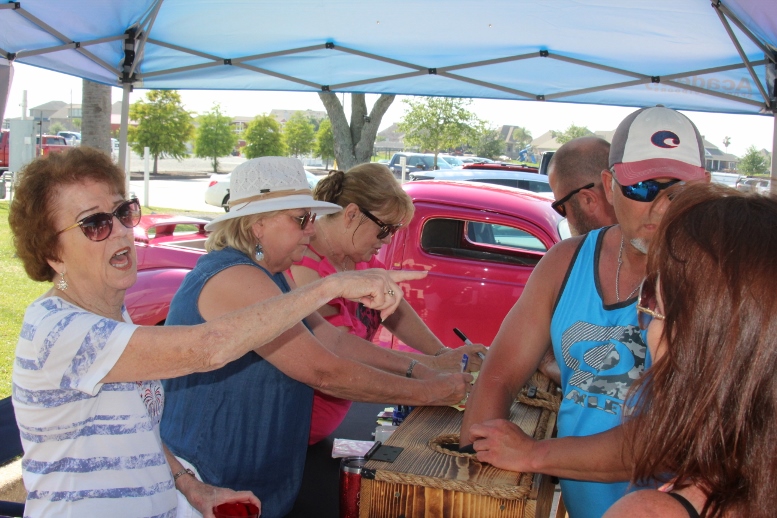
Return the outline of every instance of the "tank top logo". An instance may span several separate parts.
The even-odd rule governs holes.
[[[565,399],[575,404],[613,414],[620,414],[623,402],[632,383],[640,377],[645,370],[646,347],[638,327],[634,325],[605,327],[579,321],[567,329],[563,334],[561,347],[562,355],[561,361],[573,371],[569,378]]]

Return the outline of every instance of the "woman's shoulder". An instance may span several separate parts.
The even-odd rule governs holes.
[[[658,516],[665,518],[689,518],[689,513],[680,502],[668,494],[657,490],[648,489],[631,492],[616,502],[605,514],[603,518],[652,518]]]

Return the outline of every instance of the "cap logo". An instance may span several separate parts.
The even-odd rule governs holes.
[[[655,146],[663,148],[674,148],[680,145],[680,140],[678,136],[673,132],[667,130],[663,130],[655,133],[651,136],[651,141]],[[671,142],[666,142],[669,140]]]

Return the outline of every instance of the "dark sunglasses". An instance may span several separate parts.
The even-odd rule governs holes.
[[[665,320],[665,316],[657,311],[657,305],[656,284],[654,280],[646,278],[641,284],[637,303],[638,321],[640,329],[645,330],[649,325],[653,319]]]
[[[392,236],[402,227],[402,223],[398,224],[391,225],[383,222],[368,211],[360,208],[360,211],[369,219],[373,222],[379,227],[379,231],[377,235],[377,239],[383,239],[390,235]]]
[[[563,217],[566,217],[566,209],[564,205],[569,200],[575,195],[581,191],[586,189],[590,189],[594,187],[596,183],[590,183],[572,191],[562,198],[552,203],[551,206],[557,213]]]
[[[648,180],[631,185],[621,185],[621,191],[625,197],[635,201],[644,202],[651,202],[658,196],[659,192],[681,182],[680,180],[673,180],[664,183],[660,183],[655,180]]]
[[[110,236],[113,226],[113,217],[117,218],[124,227],[131,228],[137,226],[141,218],[141,208],[136,197],[122,203],[111,213],[102,212],[92,214],[80,220],[76,223],[58,232],[57,235],[80,226],[85,236],[90,240],[97,242],[105,240]]]
[[[301,216],[290,216],[299,222],[300,228],[303,231],[309,222],[310,224],[314,223],[316,218],[317,214],[309,211]]]

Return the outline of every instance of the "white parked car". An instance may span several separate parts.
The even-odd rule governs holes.
[[[60,131],[56,134],[66,139],[67,145],[72,146],[79,146],[81,142],[81,132],[64,131]]]
[[[212,174],[207,188],[205,192],[204,200],[207,204],[223,208],[227,213],[229,210],[229,189],[231,173],[226,174]],[[311,190],[316,186],[321,177],[315,175],[306,170],[305,173]]]

